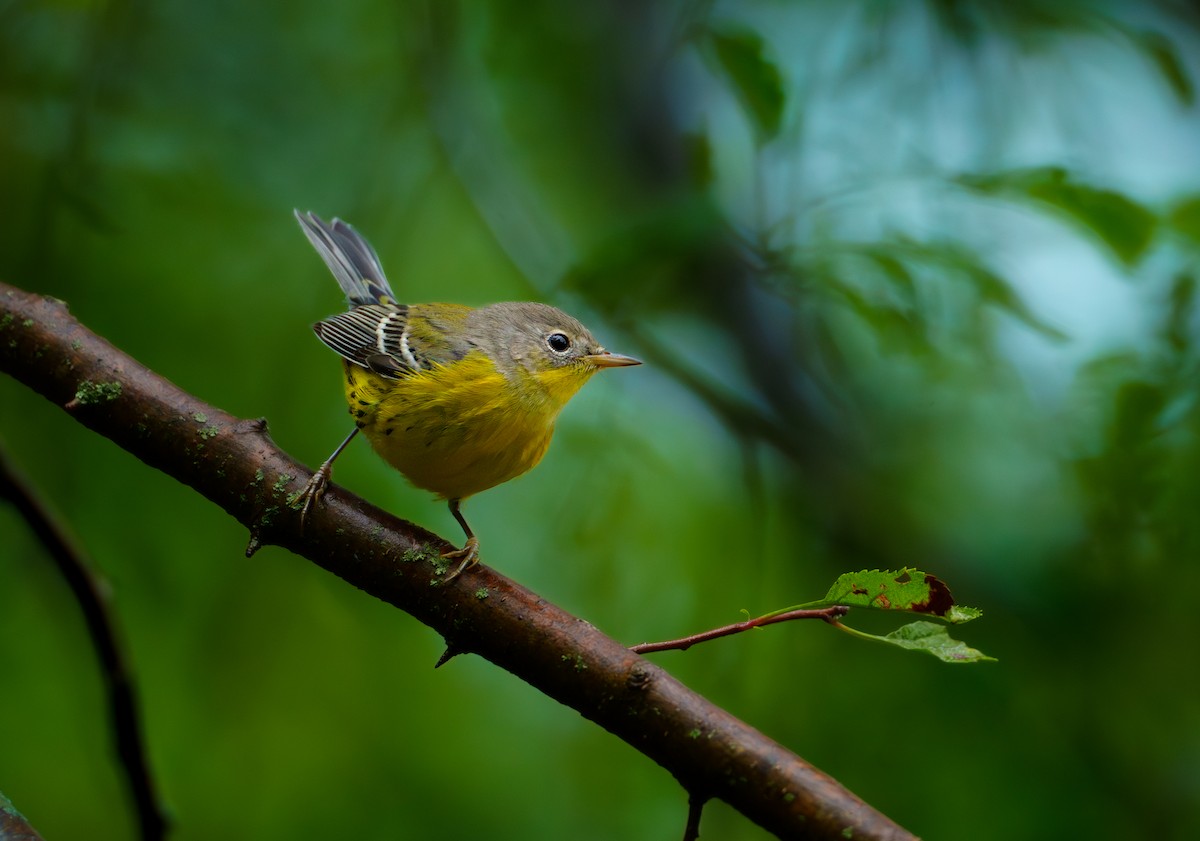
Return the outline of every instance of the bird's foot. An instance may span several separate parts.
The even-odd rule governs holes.
[[[479,542],[476,537],[472,536],[467,539],[463,549],[453,550],[442,554],[441,558],[447,560],[462,560],[456,570],[442,580],[444,585],[455,579],[465,570],[479,563]]]
[[[300,526],[302,532],[312,507],[325,495],[331,474],[331,464],[325,463],[312,476],[303,490],[292,504],[293,507],[300,506]]]

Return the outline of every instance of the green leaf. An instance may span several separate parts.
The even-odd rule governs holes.
[[[1192,331],[1190,327],[1192,319],[1197,284],[1194,276],[1187,273],[1180,273],[1174,278],[1170,298],[1170,307],[1164,330],[1165,338],[1174,351],[1180,354],[1187,353],[1192,343]]]
[[[1155,64],[1181,103],[1191,106],[1196,100],[1194,85],[1181,59],[1176,45],[1162,34],[1155,32],[1131,33],[1132,40]]]
[[[777,67],[765,57],[765,43],[758,33],[745,29],[719,31],[714,29],[709,31],[709,38],[719,66],[733,87],[736,94],[755,127],[759,143],[764,143],[774,138],[780,130],[786,97],[782,77]]]
[[[906,304],[914,305],[916,301],[916,283],[911,272],[899,258],[889,252],[886,245],[872,245],[863,249],[863,255],[872,260],[884,275],[902,295]]]
[[[1068,336],[1037,317],[1014,291],[1009,283],[991,270],[974,260],[956,262],[957,266],[976,286],[983,300],[1007,312],[1032,329],[1055,341],[1065,341]]]
[[[1081,365],[1076,375],[1076,388],[1081,387],[1089,392],[1106,392],[1115,388],[1117,383],[1137,376],[1142,369],[1143,363],[1139,356],[1131,352],[1125,351],[1100,355]]]
[[[1115,411],[1110,431],[1110,440],[1115,448],[1126,449],[1139,445],[1155,435],[1157,422],[1167,403],[1167,395],[1160,385],[1144,381],[1135,380],[1123,384],[1117,392]]]
[[[1029,194],[1063,211],[1077,222],[1097,235],[1128,268],[1135,265],[1148,249],[1153,237],[1157,221],[1155,215],[1142,205],[1117,192],[1081,185],[1064,183],[1042,185]]]
[[[1194,243],[1200,244],[1200,195],[1193,195],[1176,204],[1168,216],[1168,222],[1175,230],[1189,239]]]
[[[841,575],[833,584],[823,599],[804,607],[840,605],[878,610],[911,612],[935,616],[951,622],[963,622],[978,618],[982,613],[976,609],[957,606],[946,584],[934,576],[914,569],[906,568],[901,570],[866,570]]]
[[[856,290],[839,284],[834,290],[864,322],[869,325],[885,349],[925,355],[933,353],[923,323],[914,315],[884,301],[872,302]]]
[[[914,302],[916,288],[913,275],[906,263],[939,267],[944,270],[961,273],[976,286],[981,298],[986,302],[1003,310],[1052,341],[1065,341],[1068,337],[1059,330],[1040,319],[1013,290],[1009,283],[982,263],[978,255],[954,243],[939,242],[925,243],[902,237],[895,240],[863,248],[860,253],[875,261],[876,265],[893,280],[894,287],[902,294],[911,294]]]
[[[1157,224],[1157,216],[1141,204],[1120,193],[1074,181],[1068,170],[1058,167],[1041,167],[990,174],[961,176],[958,180],[964,186],[989,195],[1035,201],[1049,206],[1062,214],[1072,223],[1097,237],[1127,268],[1135,265],[1150,247]]]
[[[909,650],[927,653],[947,663],[997,662],[995,658],[986,655],[960,641],[951,638],[945,626],[925,621],[918,621],[903,626],[883,636],[868,634],[854,629],[842,627],[856,636],[900,647]]]

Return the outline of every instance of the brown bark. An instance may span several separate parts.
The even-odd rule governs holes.
[[[20,812],[15,809],[10,801],[0,791],[0,841],[44,841],[41,837]]]

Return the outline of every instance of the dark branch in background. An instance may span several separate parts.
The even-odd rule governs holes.
[[[142,840],[159,841],[166,836],[167,822],[156,793],[144,744],[130,669],[118,637],[116,622],[109,609],[108,583],[92,570],[82,551],[71,538],[65,525],[59,521],[9,459],[4,447],[0,445],[0,495],[10,501],[45,547],[78,603],[100,662],[114,729],[117,749],[137,814]]]
[[[259,543],[279,545],[307,558],[350,583],[414,616],[440,633],[452,651],[479,654],[618,736],[675,775],[693,803],[718,797],[782,839],[910,839],[914,837],[797,756],[682,685],[664,670],[512,581],[480,565],[446,586],[430,587],[440,577],[438,553],[451,547],[445,540],[374,507],[334,485],[300,531],[298,513],[289,506],[311,473],[272,444],[263,421],[243,421],[187,394],[86,329],[70,316],[62,303],[0,284],[0,367],[70,413],[83,424],[201,493],[248,527]]]

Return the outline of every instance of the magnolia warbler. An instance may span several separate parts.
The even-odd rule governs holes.
[[[446,303],[407,305],[398,303],[373,248],[354,228],[336,218],[329,224],[313,213],[294,213],[307,237],[328,266],[347,297],[348,311],[322,320],[313,327],[319,339],[343,358],[345,394],[356,427],[311,478],[302,495],[302,522],[327,486],[335,459],[361,429],[378,454],[415,485],[445,499],[467,538],[463,549],[445,553],[442,557],[462,561],[447,582],[478,562],[479,542],[461,513],[462,500],[525,473],[540,461],[549,445],[558,413],[587,380],[600,369],[641,364],[638,359],[605,351],[581,323],[556,308],[538,303],[498,303],[478,308]]]

